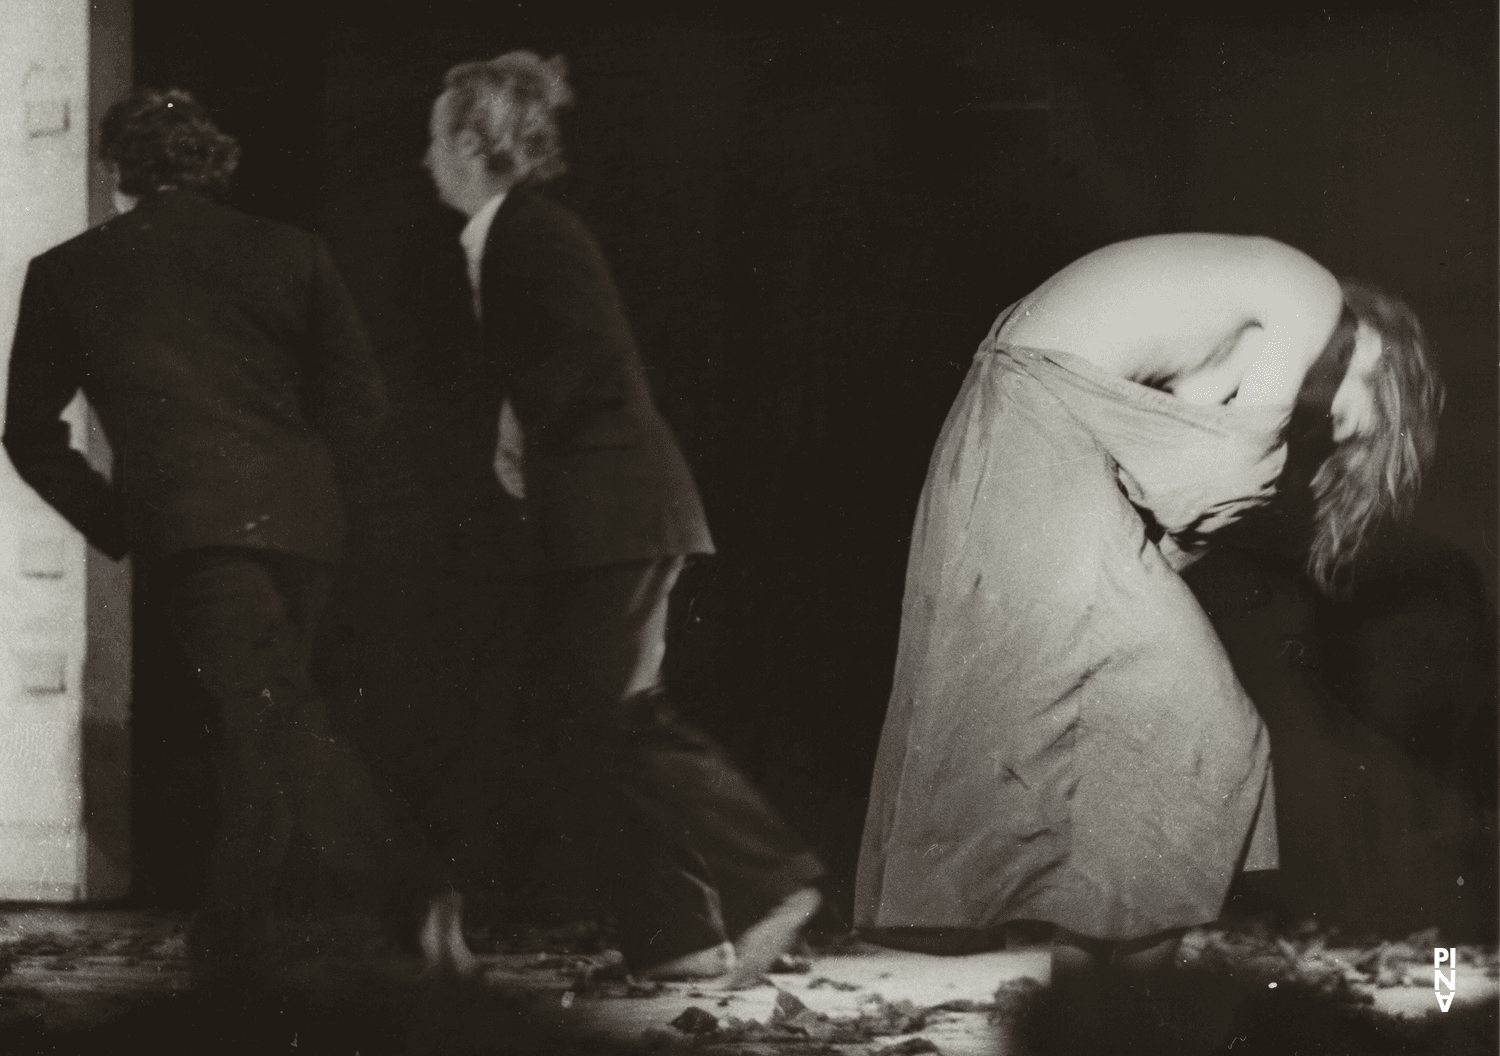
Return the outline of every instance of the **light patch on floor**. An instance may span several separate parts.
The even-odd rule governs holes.
[[[749,990],[729,992],[708,984],[636,984],[625,975],[617,953],[503,953],[484,957],[485,977],[470,1009],[506,1006],[545,1036],[592,1039],[620,1048],[690,1048],[699,1043],[712,1052],[872,1054],[935,1051],[952,1056],[1020,1056],[1004,1000],[996,1009],[996,992],[1027,993],[1048,982],[1050,964],[1044,948],[944,957],[899,951],[843,940]],[[188,991],[192,981],[180,917],[107,911],[15,907],[0,913],[0,1029],[17,1022],[64,1030],[100,1025],[146,999]],[[1204,929],[1185,941],[1181,963],[1228,967],[1243,978],[1315,985],[1371,1002],[1377,1011],[1410,1018],[1438,1016],[1426,936],[1361,948],[1330,946],[1317,936],[1292,938]],[[353,954],[322,932],[303,941],[304,952],[318,954],[298,978],[328,981],[344,966],[397,987],[416,985],[417,961],[374,946]],[[1500,957],[1494,947],[1460,947],[1455,1010],[1500,1001]],[[784,1029],[794,1012],[809,1029]]]

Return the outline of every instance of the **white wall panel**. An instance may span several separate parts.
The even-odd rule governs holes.
[[[82,689],[88,648],[90,567],[85,542],[17,477],[8,460],[0,459],[0,899],[69,899],[121,895],[129,861],[91,872],[85,818],[85,722],[90,710]],[[0,281],[0,396],[3,391],[20,290],[29,258],[86,228],[90,218],[91,167],[90,152],[90,3],[86,0],[0,0]],[[67,411],[76,446],[84,449],[90,433],[89,412],[80,399]],[[115,674],[112,690],[128,694],[128,668]],[[126,717],[115,707],[109,719],[122,728]]]

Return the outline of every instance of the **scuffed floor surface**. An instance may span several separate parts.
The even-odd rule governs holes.
[[[843,939],[824,940],[752,990],[729,993],[704,984],[639,985],[623,973],[617,953],[598,949],[597,929],[575,928],[475,940],[490,951],[482,984],[435,988],[417,977],[417,962],[334,922],[298,934],[296,963],[273,993],[219,992],[197,983],[185,958],[181,918],[112,911],[15,908],[0,913],[0,1051],[19,1054],[214,1053],[458,1056],[462,1054],[651,1052],[689,1056],[903,1056],[921,1053],[979,1056],[1110,1053],[1193,1054],[1491,1054],[1500,1051],[1496,949],[1459,946],[1457,993],[1449,1012],[1439,1012],[1433,988],[1433,933],[1357,947],[1310,928],[1282,936],[1257,927],[1202,930],[1187,936],[1174,977],[1148,988],[1123,980],[1076,989],[1047,986],[1048,960],[1043,948],[944,958],[889,950]]]

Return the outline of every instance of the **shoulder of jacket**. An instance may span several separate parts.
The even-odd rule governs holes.
[[[221,207],[228,213],[233,223],[262,234],[269,238],[276,239],[289,243],[312,246],[319,242],[318,236],[312,232],[299,226],[287,222],[259,216],[226,207]]]
[[[304,280],[331,264],[332,256],[325,239],[316,232],[288,222],[255,215],[230,208],[219,206],[224,210],[228,223],[221,231],[228,233],[245,245],[256,247],[255,254],[265,259],[274,259],[286,262],[296,261],[292,269]]]
[[[64,263],[70,259],[87,254],[106,245],[115,237],[129,228],[129,214],[122,214],[87,229],[33,257],[33,264],[46,268]]]
[[[566,236],[590,242],[594,241],[591,233],[583,221],[575,212],[539,190],[532,188],[518,188],[515,192],[517,199],[511,222],[518,229]]]
[[[193,215],[208,228],[218,225],[220,230],[233,229],[242,234],[250,233],[290,243],[307,243],[313,238],[311,232],[291,223],[251,213],[225,203],[199,196],[193,196],[189,200]]]

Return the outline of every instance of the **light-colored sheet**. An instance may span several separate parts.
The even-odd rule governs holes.
[[[974,362],[937,443],[913,533],[895,678],[874,776],[856,889],[856,924],[863,927],[990,928],[1013,919],[1047,920],[1083,934],[1117,941],[1214,920],[1237,868],[1273,868],[1277,859],[1268,736],[1200,607],[1170,563],[1270,494],[1283,462],[1284,415],[1262,407],[1195,404],[1111,375],[1070,354],[995,345],[998,322]]]

